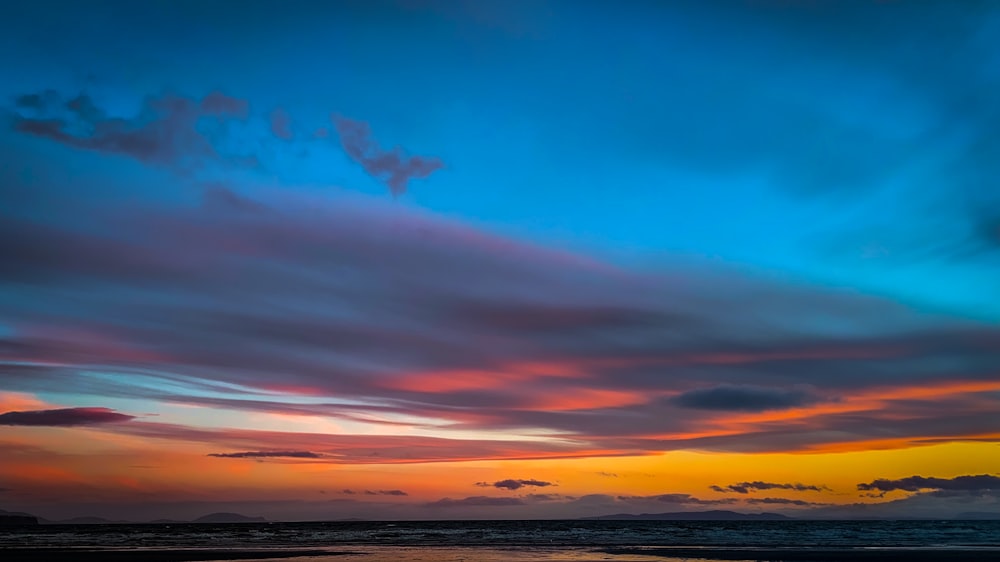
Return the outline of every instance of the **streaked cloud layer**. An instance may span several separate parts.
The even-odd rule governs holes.
[[[13,41],[20,21],[38,21],[51,39],[8,61],[21,79],[4,84],[0,116],[0,424],[7,428],[0,449],[18,460],[0,471],[22,508],[46,508],[53,481],[76,486],[72,501],[91,506],[170,497],[192,502],[292,502],[269,508],[293,518],[323,513],[314,494],[336,496],[335,513],[410,517],[551,516],[721,505],[744,509],[819,509],[828,515],[956,502],[954,491],[989,481],[1000,432],[999,200],[991,186],[1000,103],[984,93],[997,82],[1000,53],[986,38],[1000,23],[997,10],[979,5],[636,5],[630,10],[565,3],[302,3],[292,7],[255,1],[237,18],[190,2],[139,9],[113,2],[86,15],[69,5],[42,19],[33,7],[4,8]],[[765,460],[785,454],[881,459],[952,447],[970,452],[959,467],[942,458],[929,468],[891,461],[891,474],[866,461],[831,480],[827,472],[789,473]],[[670,459],[692,454],[718,459],[717,473],[672,472]],[[143,36],[128,53],[89,36],[103,30]],[[182,28],[192,40],[184,47],[166,39]],[[184,466],[170,477],[144,467]],[[187,478],[195,466],[209,477],[200,485]],[[989,510],[996,494],[970,495]],[[106,454],[128,461],[98,469]],[[224,36],[239,52],[217,51]],[[71,13],[95,25],[69,25]]]

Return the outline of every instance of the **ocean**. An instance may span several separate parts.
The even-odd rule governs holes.
[[[895,560],[1000,561],[1000,521],[556,521],[312,522],[304,523],[44,525],[30,527],[0,528],[0,561],[13,562],[24,560],[128,560],[161,561],[282,559],[321,562],[421,561],[426,562],[477,561],[584,561],[773,560],[802,561]]]

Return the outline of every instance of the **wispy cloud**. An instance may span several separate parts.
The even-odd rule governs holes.
[[[800,389],[776,388],[742,385],[722,385],[714,387],[695,389],[680,394],[671,400],[680,407],[713,410],[733,410],[758,411],[784,409],[806,406],[817,402],[822,399]]]
[[[207,456],[223,458],[252,458],[256,459],[265,458],[286,458],[309,459],[318,459],[323,457],[320,454],[308,451],[249,451],[245,452],[223,453],[211,453]]]

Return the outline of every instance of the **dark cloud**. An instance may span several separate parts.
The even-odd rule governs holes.
[[[374,496],[382,495],[395,496],[408,496],[408,494],[401,490],[396,489],[392,490],[365,490],[362,492],[355,492],[351,490],[345,490],[341,493],[349,494],[362,493],[365,495]]]
[[[801,492],[812,491],[829,491],[830,489],[824,485],[810,485],[799,483],[778,483],[757,481],[751,482],[744,482],[722,486],[714,485],[709,488],[715,491],[725,493],[733,492],[741,494],[747,494],[762,490],[789,490]]]
[[[486,487],[493,487],[501,489],[516,490],[525,487],[544,487],[553,486],[556,485],[550,482],[532,479],[507,479],[489,483],[491,482],[477,482],[475,486]]]
[[[323,458],[320,454],[308,451],[249,451],[247,452],[225,453],[211,453],[207,456],[223,458],[286,458],[313,459]]]
[[[406,192],[409,181],[415,178],[425,178],[444,166],[442,161],[435,157],[405,156],[402,149],[398,146],[388,151],[382,149],[373,137],[369,126],[366,122],[357,121],[334,115],[332,121],[339,135],[342,147],[349,156],[363,167],[368,174],[377,179],[386,183],[395,197]]]
[[[102,424],[127,422],[133,420],[134,416],[119,413],[111,409],[99,407],[87,407],[85,408],[74,408],[32,411],[13,411],[0,414],[0,425],[17,426],[42,426],[61,427],[84,426]]]
[[[520,498],[506,497],[472,496],[460,499],[443,498],[439,500],[425,504],[426,507],[437,508],[467,507],[476,506],[487,506],[492,507],[515,506],[524,505],[524,503]]]
[[[601,471],[596,473],[599,475],[605,477],[609,477],[616,478],[620,476],[616,473],[614,473]]]
[[[673,404],[686,408],[713,410],[759,411],[802,407],[818,402],[819,398],[799,389],[772,388],[744,385],[722,385],[714,387],[695,389],[680,394],[672,399]]]
[[[967,494],[972,495],[988,493],[993,495],[1000,496],[1000,476],[985,474],[979,475],[965,475],[952,478],[944,478],[915,476],[899,479],[877,479],[868,483],[859,483],[856,488],[860,491],[873,492],[880,496],[892,491],[925,492],[945,496],[955,494]]]
[[[229,96],[218,91],[214,91],[205,96],[200,103],[200,108],[205,114],[223,117],[246,118],[249,113],[249,103],[245,100]]]
[[[291,140],[295,137],[291,127],[291,119],[287,111],[281,108],[278,108],[270,113],[270,124],[271,132],[277,137],[284,140]]]
[[[16,102],[17,107],[34,109],[34,115],[18,115],[13,118],[12,125],[15,131],[30,135],[44,137],[72,147],[104,153],[125,155],[144,163],[164,166],[187,171],[201,167],[207,162],[222,159],[211,138],[197,128],[202,118],[226,119],[247,117],[248,102],[214,92],[199,100],[169,94],[146,99],[140,112],[130,118],[112,117],[96,105],[88,95],[82,94],[64,103],[55,92],[20,96]]]

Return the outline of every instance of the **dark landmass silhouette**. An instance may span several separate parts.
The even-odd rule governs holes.
[[[264,517],[250,517],[235,513],[223,512],[218,512],[202,516],[190,522],[195,523],[239,523],[262,522],[268,522]]]
[[[29,515],[5,514],[0,514],[0,526],[19,526],[38,525],[39,523],[38,518]]]

